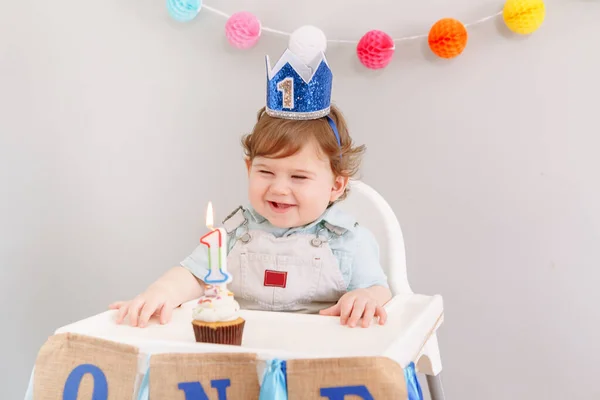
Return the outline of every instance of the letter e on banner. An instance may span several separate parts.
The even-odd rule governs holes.
[[[402,367],[391,359],[384,357],[350,357],[346,358],[287,360],[287,366],[288,400],[349,400],[348,398],[367,400],[384,399],[407,400],[406,384]]]
[[[321,388],[320,393],[321,397],[325,397],[330,400],[345,400],[346,396],[359,396],[363,400],[375,400],[369,391],[366,386],[361,385],[359,386],[347,386],[327,388]]]

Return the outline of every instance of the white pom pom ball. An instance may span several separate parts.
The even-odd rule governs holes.
[[[325,52],[327,47],[327,40],[325,34],[319,29],[313,26],[307,25],[299,28],[292,33],[289,41],[288,48],[305,63],[307,64],[315,58],[319,52]]]

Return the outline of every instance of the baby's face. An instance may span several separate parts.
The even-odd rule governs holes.
[[[330,202],[335,201],[343,192],[347,183],[347,179],[342,177],[334,177],[329,161],[317,151],[316,143],[310,142],[294,155],[284,158],[274,158],[256,157],[252,162],[248,162],[249,182],[249,199],[252,206],[259,214],[268,219],[271,224],[277,227],[284,228],[299,227],[315,221],[325,210]]]

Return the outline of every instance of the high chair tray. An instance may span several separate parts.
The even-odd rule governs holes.
[[[148,354],[182,352],[190,353],[207,352],[248,352],[258,354],[258,358],[318,358],[368,356],[385,356],[394,360],[404,367],[416,358],[429,337],[434,333],[443,320],[443,304],[441,296],[427,296],[414,294],[396,295],[385,307],[388,314],[387,324],[381,326],[374,323],[368,328],[349,328],[340,324],[339,317],[327,317],[318,315],[242,310],[240,316],[246,320],[242,346],[218,345],[196,343],[191,323],[192,309],[197,301],[191,301],[174,310],[171,322],[162,326],[153,318],[145,329],[124,325],[115,324],[116,311],[107,311],[60,328],[55,333],[72,332],[137,346],[141,353]]]

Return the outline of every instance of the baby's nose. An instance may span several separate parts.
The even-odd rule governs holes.
[[[288,185],[284,182],[278,181],[279,182],[275,182],[270,186],[270,190],[273,194],[284,195],[289,193],[289,189]]]

